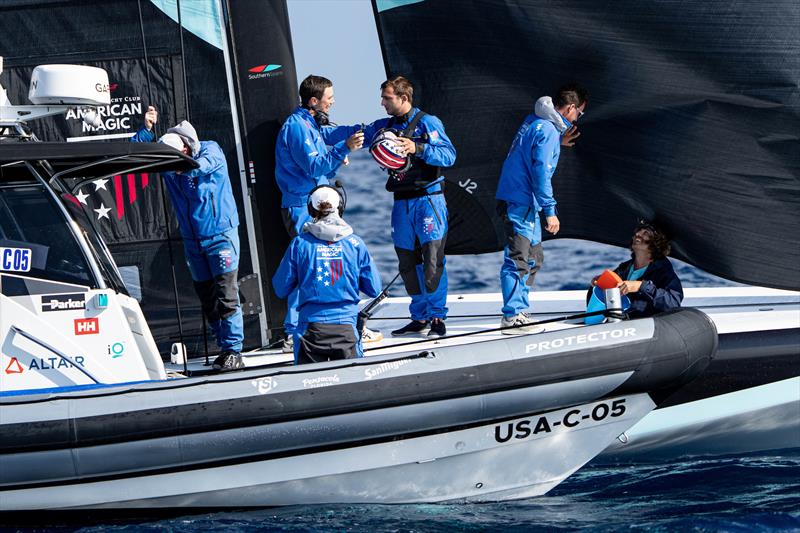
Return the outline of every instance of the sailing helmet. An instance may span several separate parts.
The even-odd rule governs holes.
[[[400,173],[405,172],[411,167],[411,159],[406,155],[402,155],[397,142],[398,136],[394,130],[389,129],[385,129],[378,132],[370,146],[369,151],[373,158],[378,164],[383,169]]]

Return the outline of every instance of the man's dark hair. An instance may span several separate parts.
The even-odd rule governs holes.
[[[329,79],[321,76],[310,75],[301,82],[299,89],[299,94],[302,106],[307,107],[311,98],[314,97],[321,99],[326,88],[334,86]]]
[[[554,106],[558,109],[573,104],[577,107],[579,107],[588,101],[588,91],[581,86],[575,83],[570,83],[559,88],[554,99]]]
[[[407,96],[409,103],[413,103],[413,85],[409,80],[402,76],[396,76],[389,79],[382,83],[380,87],[383,92],[388,86],[392,88],[395,95],[400,96]]]
[[[646,221],[640,221],[634,230],[634,234],[640,230],[648,230],[652,235],[648,245],[649,250],[651,255],[654,260],[660,259],[666,257],[671,252],[671,245],[670,240],[664,232],[654,225]]]

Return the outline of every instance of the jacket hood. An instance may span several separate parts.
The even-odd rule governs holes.
[[[353,230],[351,226],[344,221],[336,212],[325,215],[324,217],[307,222],[303,227],[303,231],[308,233],[321,240],[329,242],[336,242],[352,234]]]
[[[559,112],[555,108],[551,96],[541,96],[536,102],[534,112],[536,116],[542,119],[547,120],[554,124],[554,125],[561,135],[569,128],[565,120]]]
[[[168,129],[166,133],[173,133],[178,135],[189,146],[192,153],[192,157],[196,157],[200,149],[200,143],[195,128],[187,121],[185,120],[173,127]]]

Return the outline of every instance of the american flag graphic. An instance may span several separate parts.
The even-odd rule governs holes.
[[[74,196],[69,196],[70,200],[79,206],[85,206],[93,211],[98,221],[103,218],[110,219],[109,212],[113,212],[118,220],[122,220],[125,216],[126,205],[132,206],[137,199],[137,190],[147,188],[149,184],[149,173],[135,174],[117,175],[113,176],[112,192],[108,190],[109,179],[101,179],[88,182],[84,186],[80,187]],[[105,205],[109,197],[103,198],[99,190],[103,190],[113,195],[113,209]],[[86,201],[91,196],[95,196],[93,204],[99,203],[99,208],[92,209]],[[125,197],[127,192],[127,202]]]
[[[343,275],[343,261],[340,259],[336,260],[331,260],[329,268],[330,270],[330,275],[331,285],[334,285],[339,278]]]

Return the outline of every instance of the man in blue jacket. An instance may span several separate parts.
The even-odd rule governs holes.
[[[168,130],[159,141],[193,157],[200,167],[186,173],[164,172],[162,176],[175,211],[184,245],[185,254],[197,294],[221,352],[212,364],[216,370],[226,371],[245,367],[240,354],[243,344],[243,320],[238,293],[237,277],[240,248],[238,232],[239,219],[224,155],[218,144],[213,141],[200,141],[194,128],[187,120]],[[131,138],[131,142],[152,142],[155,138],[153,126],[157,119],[157,111],[151,107],[145,116],[145,125]]]
[[[502,169],[496,194],[499,215],[503,218],[507,239],[500,276],[503,301],[501,327],[516,326],[501,332],[508,334],[537,333],[543,331],[525,312],[529,307],[529,290],[543,261],[542,236],[539,210],[543,210],[546,222],[545,230],[555,235],[560,228],[551,181],[557,166],[561,145],[576,137],[574,125],[584,113],[589,99],[586,90],[577,85],[568,85],[560,88],[554,101],[549,97],[542,97],[536,102],[535,111],[526,118],[516,134]]]
[[[411,298],[409,309],[412,321],[391,334],[395,336],[420,334],[428,331],[428,336],[441,336],[446,334],[445,320],[447,315],[447,275],[445,267],[445,245],[448,226],[448,211],[443,193],[444,181],[441,170],[454,164],[456,157],[456,151],[439,119],[413,106],[413,84],[401,75],[384,82],[381,86],[381,104],[390,117],[378,120],[364,128],[364,140],[369,145],[383,130],[390,129],[399,135],[395,142],[398,153],[408,158],[409,166],[401,171],[388,170],[386,189],[395,195],[391,219],[393,243],[398,257],[400,275]]]
[[[364,134],[347,127],[336,127],[329,125],[328,114],[335,101],[332,82],[324,77],[311,75],[302,81],[299,90],[301,104],[287,119],[279,132],[276,147],[276,181],[282,195],[281,204],[283,221],[289,235],[293,238],[299,234],[304,224],[310,220],[307,208],[309,192],[319,185],[327,184],[346,159],[350,151],[361,149]],[[298,293],[289,294],[287,314],[284,323],[287,340],[286,349],[291,348],[291,339],[297,324]]]
[[[293,292],[298,292],[298,325],[294,332],[294,351],[296,364],[362,357],[361,332],[356,329],[360,291],[371,297],[377,297],[381,288],[380,276],[364,242],[341,217],[343,208],[338,191],[325,184],[316,188],[310,196],[308,208],[310,219],[292,241],[272,280],[275,293],[280,297],[286,297]]]

